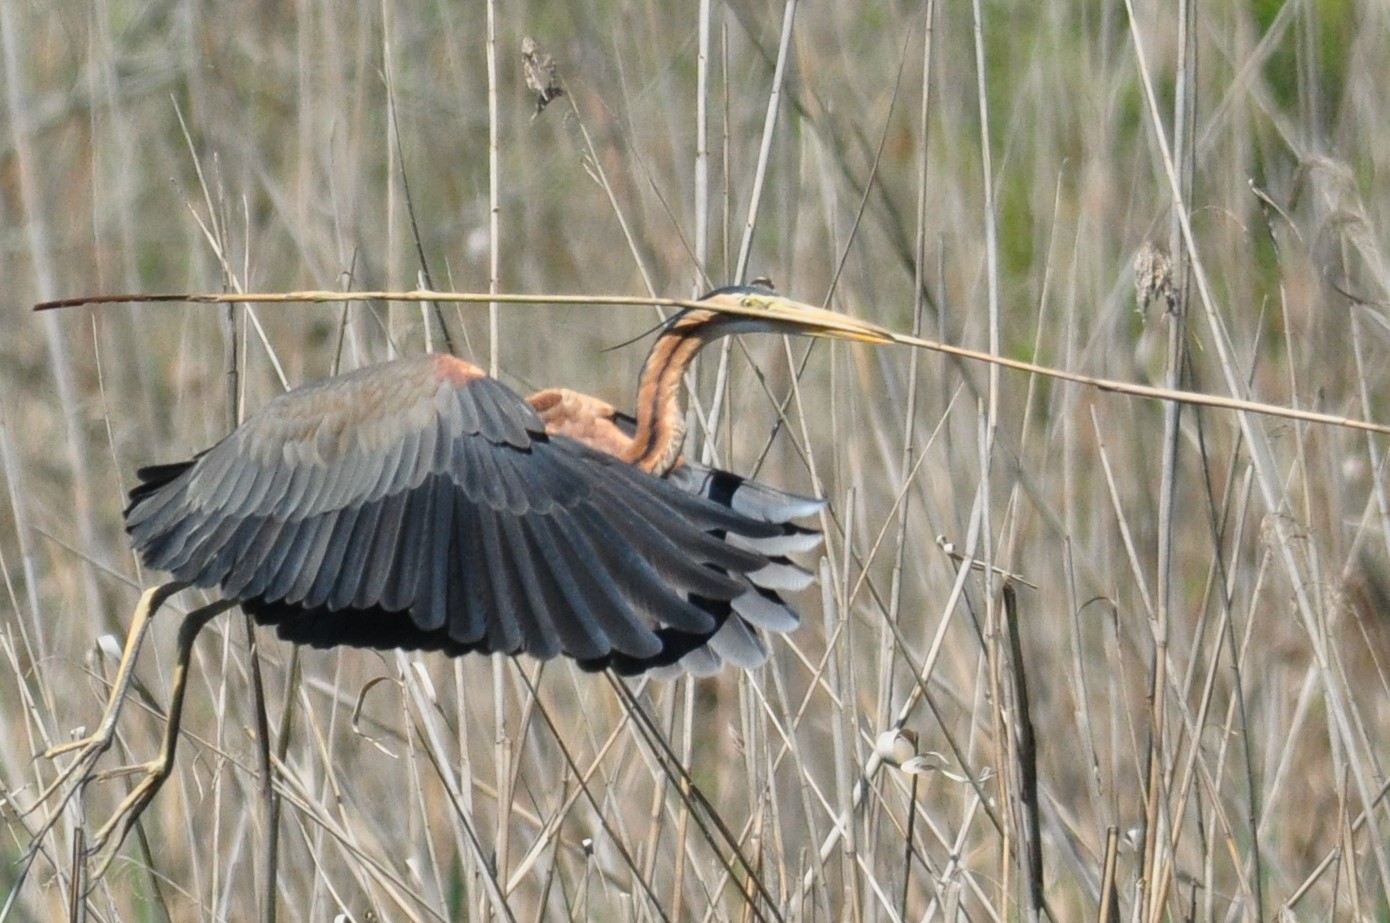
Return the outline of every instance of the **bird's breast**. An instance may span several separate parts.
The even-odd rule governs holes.
[[[631,445],[632,440],[615,422],[616,408],[600,399],[564,388],[551,388],[528,396],[527,401],[540,417],[548,434],[563,436],[610,455],[619,456]]]

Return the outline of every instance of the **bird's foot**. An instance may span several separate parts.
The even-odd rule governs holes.
[[[85,855],[94,861],[89,872],[94,882],[104,874],[131,829],[152,801],[170,774],[172,760],[162,756],[155,760],[101,773],[102,778],[135,773],[143,774],[103,826],[92,837],[85,850]]]
[[[40,827],[40,837],[50,829],[68,803],[93,774],[94,767],[102,755],[109,750],[114,740],[114,725],[110,727],[103,725],[97,732],[75,740],[51,747],[40,755],[40,759],[55,760],[64,754],[77,751],[78,755],[60,771],[56,777],[44,787],[33,803],[20,813],[21,818],[27,816],[43,805],[49,803],[60,790],[66,788]]]
[[[70,802],[80,793],[87,782],[93,778],[96,763],[114,742],[114,723],[103,723],[96,733],[52,747],[40,754],[40,758],[54,760],[66,753],[77,752],[77,756],[59,771],[58,775],[42,789],[33,802],[19,812],[20,818],[27,817],[42,807],[47,805],[47,813],[34,831],[28,847],[20,861],[16,887],[25,879],[48,834],[59,821]]]

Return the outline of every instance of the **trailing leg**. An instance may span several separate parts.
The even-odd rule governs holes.
[[[149,762],[131,768],[144,774],[103,827],[93,837],[87,853],[97,855],[97,861],[92,872],[93,878],[99,878],[105,871],[131,828],[148,806],[171,773],[179,734],[193,645],[202,628],[213,618],[238,604],[231,600],[221,600],[195,610],[186,616],[180,628],[165,731],[158,756]]]
[[[67,790],[41,826],[35,840],[41,839],[54,824],[63,809],[89,776],[96,762],[112,745],[119,716],[132,680],[136,661],[154,615],[170,597],[186,587],[184,583],[172,582],[150,588],[143,593],[133,613],[124,648],[101,721],[94,732],[80,739],[52,747],[41,756],[50,760],[68,752],[79,751],[77,755],[39,795],[29,812],[49,800],[59,789],[75,778],[76,782]]]

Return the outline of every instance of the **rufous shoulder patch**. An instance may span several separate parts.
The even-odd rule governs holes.
[[[453,356],[445,354],[436,354],[431,357],[436,375],[440,381],[446,382],[456,387],[460,387],[486,376],[484,371],[471,363]]]

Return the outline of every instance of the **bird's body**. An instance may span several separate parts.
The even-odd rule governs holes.
[[[787,630],[796,617],[757,576],[767,570],[784,586],[804,585],[804,573],[757,551],[760,539],[783,543],[792,532],[784,520],[817,510],[817,502],[771,492],[757,519],[621,459],[634,443],[610,405],[574,392],[548,391],[526,401],[467,362],[449,356],[425,355],[383,363],[291,391],[273,400],[232,434],[191,462],[144,470],[127,515],[127,528],[144,562],[188,583],[216,588],[290,641],[313,644],[555,656],[562,653],[592,668],[617,664],[625,673],[668,664],[704,645],[726,621],[732,606],[751,615],[712,651],[751,666],[763,651],[751,627]],[[704,657],[696,672],[717,668],[719,657]]]
[[[748,668],[766,659],[758,629],[786,632],[799,622],[777,591],[804,588],[811,576],[783,556],[818,545],[818,534],[790,522],[817,512],[821,503],[680,461],[683,425],[678,396],[682,373],[704,343],[729,331],[777,328],[773,322],[701,311],[680,316],[665,329],[644,366],[635,418],[625,418],[605,401],[565,389],[549,389],[524,399],[462,359],[436,354],[396,360],[295,389],[273,400],[218,444],[189,462],[143,470],[125,522],[141,560],[185,583],[214,588],[288,640],[320,646],[336,645],[572,657],[584,666],[634,673],[678,663],[699,675],[715,671],[725,659]],[[708,297],[768,297],[763,290],[730,289]]]

